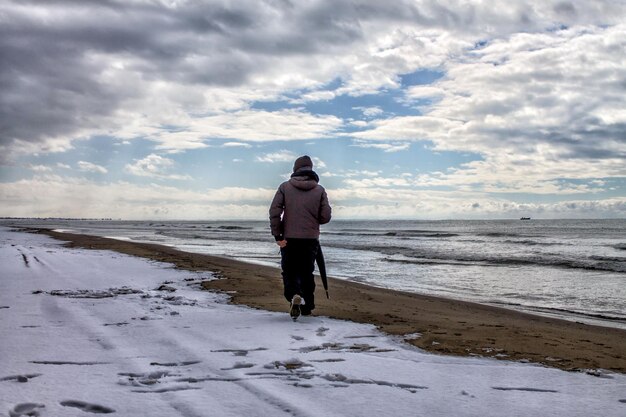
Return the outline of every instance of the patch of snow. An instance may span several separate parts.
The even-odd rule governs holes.
[[[304,317],[294,323],[287,313],[276,313],[226,304],[226,295],[203,291],[188,283],[212,278],[212,274],[180,271],[168,265],[106,251],[68,249],[49,237],[0,229],[0,415],[83,416],[97,412],[117,415],[182,416],[378,416],[382,415],[477,416],[617,416],[626,416],[626,376],[605,371],[572,373],[535,365],[490,359],[440,356],[422,351],[377,331],[374,327],[321,317]]]

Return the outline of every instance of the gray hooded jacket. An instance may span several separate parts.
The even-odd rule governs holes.
[[[299,170],[294,173],[290,179],[280,185],[271,204],[269,212],[271,231],[277,241],[290,238],[318,239],[320,234],[320,224],[327,224],[331,218],[331,209],[325,189],[308,173],[313,171]]]

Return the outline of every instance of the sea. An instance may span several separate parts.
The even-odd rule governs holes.
[[[361,221],[335,220],[323,226],[320,241],[323,248],[329,276],[385,288],[470,301],[579,322],[626,329],[626,219],[584,220],[517,220],[453,220],[431,221],[394,220]],[[280,268],[280,255],[266,221],[142,221],[25,219],[21,220],[1,220],[0,224],[21,227],[40,227],[125,240],[163,244],[186,251],[221,256]],[[332,285],[328,292],[333,299]]]

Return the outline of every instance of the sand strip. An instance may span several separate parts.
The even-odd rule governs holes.
[[[466,356],[470,355],[487,356],[510,360],[526,360],[566,370],[605,369],[626,374],[626,330],[596,326],[522,313],[511,310],[468,302],[382,289],[342,280],[329,279],[331,299],[327,300],[318,280],[315,314],[376,325],[383,331],[395,335],[422,334],[419,338],[406,341],[418,347],[435,353]],[[69,242],[67,246],[114,251],[164,262],[171,262],[181,269],[214,271],[223,279],[203,283],[206,289],[232,292],[232,302],[266,310],[285,312],[285,320],[289,320],[287,303],[282,296],[282,283],[279,269],[250,264],[230,259],[184,252],[166,246],[130,242],[91,236],[40,230],[44,234]]]

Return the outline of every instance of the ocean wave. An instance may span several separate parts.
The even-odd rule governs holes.
[[[620,313],[594,313],[555,307],[547,307],[531,306],[520,303],[516,303],[497,301],[490,301],[489,304],[516,307],[521,307],[535,312],[558,313],[563,313],[567,315],[585,317],[596,319],[626,323],[626,316],[612,315]]]
[[[445,232],[430,232],[428,233],[419,234],[405,233],[400,233],[400,236],[417,237],[439,238],[444,238],[460,236],[458,234]]]
[[[347,229],[349,230],[329,231],[324,231],[324,235],[353,236],[370,236],[393,237],[415,237],[438,238],[458,237],[460,234],[440,231],[416,230],[392,230],[382,231],[364,230],[362,231],[354,229]]]
[[[512,244],[516,244],[530,246],[574,246],[574,245],[570,243],[560,242],[549,242],[530,240],[512,240],[508,239],[503,241],[505,243]]]
[[[423,265],[451,265],[468,266],[472,265],[477,266],[490,266],[495,267],[500,265],[492,265],[487,263],[483,263],[479,261],[452,260],[440,259],[410,259],[384,258],[383,260],[387,262],[394,263],[406,264]]]
[[[576,257],[558,253],[546,253],[520,254],[496,252],[475,252],[471,253],[456,251],[440,251],[423,248],[418,249],[399,246],[378,246],[361,247],[355,245],[349,249],[374,251],[389,256],[395,256],[391,262],[400,262],[421,264],[430,263],[436,264],[451,263],[462,265],[499,266],[537,266],[615,272],[622,273],[626,272],[626,257],[602,256]]]
[[[602,256],[592,255],[594,256],[590,256],[590,260],[591,259],[599,261],[610,262],[626,263],[626,257],[612,257]]]
[[[362,236],[360,237],[367,236],[386,236],[388,235],[384,232],[371,232],[373,231],[365,232],[342,231],[335,231],[329,230],[331,231],[324,231],[322,235],[344,236]]]
[[[407,229],[402,230],[392,230],[385,233],[386,236],[397,236],[420,237],[451,237],[458,236],[458,234],[443,231],[431,230],[423,230]]]
[[[401,263],[421,265],[429,264],[450,265],[500,266],[540,266],[560,268],[590,270],[598,271],[617,272],[622,273],[626,272],[626,262],[622,261],[598,261],[590,258],[589,260],[557,258],[543,258],[539,257],[531,258],[514,258],[510,257],[502,258],[495,258],[475,256],[459,256],[455,257],[437,256],[422,257],[416,256],[408,256],[403,258],[384,258],[384,261],[397,263]],[[397,252],[389,255],[397,255],[401,253]]]
[[[521,237],[522,235],[516,233],[504,232],[484,232],[483,233],[479,233],[475,234],[478,236],[489,237]]]
[[[626,243],[620,243],[618,244],[617,244],[613,246],[612,247],[619,250],[626,250]]]

